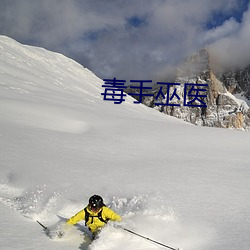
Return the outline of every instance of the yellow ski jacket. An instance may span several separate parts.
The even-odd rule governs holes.
[[[88,207],[85,208],[89,214],[89,216],[88,221],[85,221],[86,224],[92,233],[95,233],[107,223],[103,222],[109,220],[121,222],[121,217],[112,210],[109,208],[105,206],[103,206],[99,211],[95,212],[91,211]],[[69,224],[73,225],[80,221],[81,220],[85,220],[85,210],[83,209],[73,216],[67,221],[67,224]],[[100,220],[98,217],[98,214],[99,216],[101,211],[101,218],[104,220],[104,221]]]

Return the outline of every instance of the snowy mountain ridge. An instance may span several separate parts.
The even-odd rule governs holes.
[[[86,206],[90,195],[97,194],[102,195],[106,204],[123,217],[122,225],[140,234],[174,247],[180,247],[186,250],[211,250],[217,248],[221,250],[249,249],[249,225],[248,221],[250,208],[249,197],[249,134],[241,131],[214,129],[194,126],[174,118],[160,113],[143,105],[135,105],[128,95],[125,102],[118,106],[102,99],[102,86],[103,81],[77,63],[61,55],[39,48],[22,45],[9,38],[0,36],[0,43],[0,194],[1,228],[0,249],[41,249],[124,250],[139,249],[150,250],[163,248],[108,225],[95,242],[91,243],[86,235],[86,229],[83,222],[67,231],[63,239],[49,239],[35,220],[39,220],[52,229],[59,222],[58,215],[67,219]]]
[[[64,100],[67,104],[67,97],[68,93],[76,97],[89,104],[93,103],[97,100],[103,102],[101,94],[103,90],[100,85],[104,82],[97,77],[90,71],[74,61],[58,53],[52,53],[44,49],[30,46],[22,45],[15,41],[7,37],[1,36],[0,43],[0,54],[1,66],[0,71],[1,75],[0,84],[5,99],[1,106],[2,109],[9,108],[9,113],[7,119],[16,119],[19,115],[17,111],[22,105],[23,111],[18,122],[29,125],[62,131],[76,133],[84,132],[89,126],[83,122],[70,117],[74,111],[64,108],[62,113],[60,109],[50,107],[48,103],[58,102],[55,96],[60,100]],[[17,103],[12,97],[22,95],[22,102]],[[132,98],[127,97],[125,106],[132,105]],[[30,108],[30,101],[34,100],[33,106]],[[39,100],[38,105],[35,101]],[[1,119],[5,119],[4,115]]]

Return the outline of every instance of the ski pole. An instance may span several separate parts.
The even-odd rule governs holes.
[[[174,248],[166,245],[162,243],[156,241],[144,236],[130,230],[125,228],[121,228],[124,230],[130,233],[145,239],[152,242],[167,248],[173,250],[181,250],[178,248]]]
[[[45,229],[43,230],[48,230],[48,228],[42,224],[42,223],[37,220],[37,223],[43,227]]]

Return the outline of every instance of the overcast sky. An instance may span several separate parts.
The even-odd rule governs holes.
[[[13,38],[22,43],[39,46],[62,53],[76,60],[102,78],[111,78],[115,77],[128,80],[145,79],[156,81],[160,79],[166,79],[167,72],[185,58],[201,48],[211,47],[219,60],[225,63],[250,63],[250,13],[249,0],[0,0],[0,33]]]

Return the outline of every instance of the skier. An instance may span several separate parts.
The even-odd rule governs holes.
[[[71,225],[75,224],[81,220],[85,220],[85,224],[89,229],[92,233],[92,238],[94,239],[97,235],[101,228],[105,226],[106,223],[110,220],[119,222],[121,221],[121,217],[112,210],[110,208],[106,207],[101,196],[97,195],[94,195],[89,198],[89,203],[86,207],[70,218],[67,222],[67,224]]]

